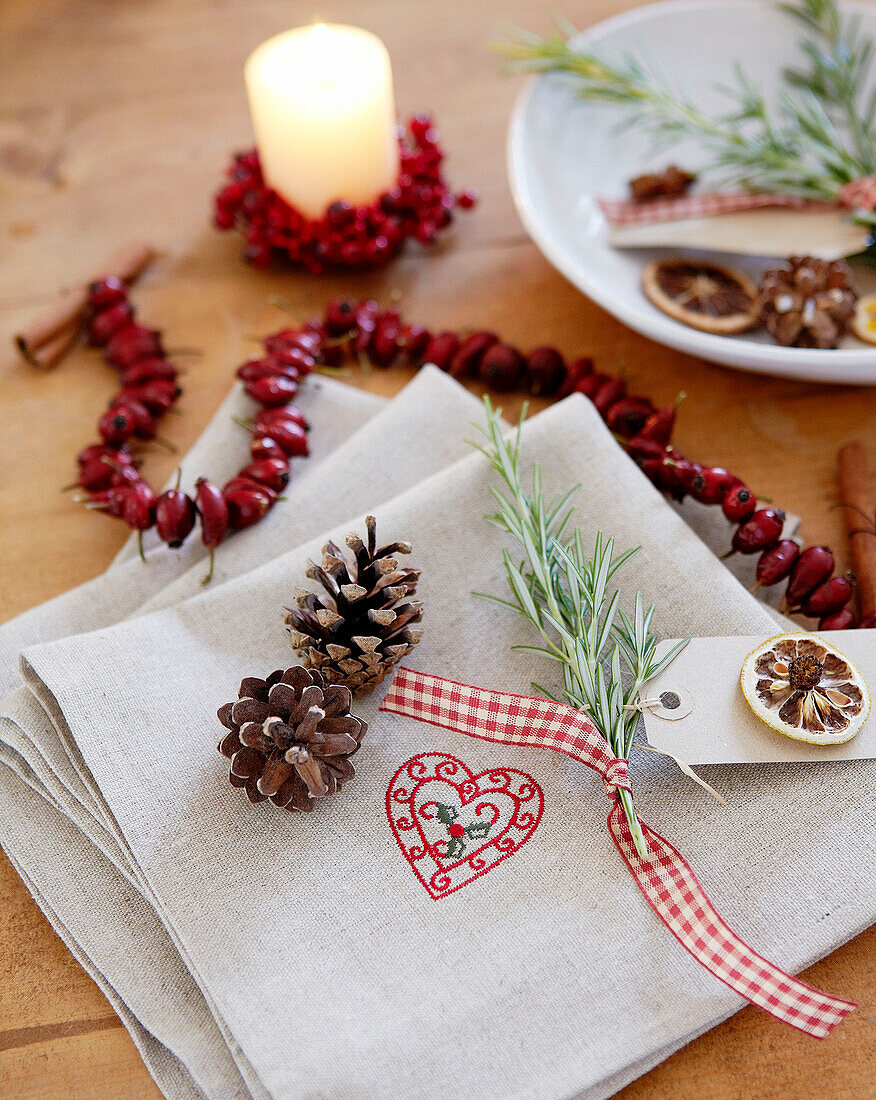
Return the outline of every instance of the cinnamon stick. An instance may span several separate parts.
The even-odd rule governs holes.
[[[133,241],[122,247],[95,273],[87,281],[85,286],[66,292],[28,326],[14,336],[15,345],[26,360],[34,365],[46,367],[54,366],[72,345],[73,339],[67,343],[63,339],[71,328],[77,333],[84,322],[88,298],[87,284],[112,275],[130,283],[154,260],[156,253],[152,247],[141,241]],[[52,352],[41,350],[51,346]],[[63,351],[56,353],[63,345]]]
[[[838,473],[840,500],[848,536],[852,569],[856,573],[862,623],[869,616],[876,616],[876,498],[869,475],[867,450],[862,442],[854,441],[842,447],[838,454]]]
[[[38,348],[21,348],[22,354],[31,365],[47,370],[55,366],[71,349],[78,341],[81,329],[81,324],[74,322],[58,333]]]

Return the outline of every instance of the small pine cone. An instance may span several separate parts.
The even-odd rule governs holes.
[[[295,591],[296,607],[285,609],[284,619],[293,647],[306,668],[319,669],[328,683],[345,685],[358,695],[372,691],[420,639],[421,631],[409,629],[422,618],[422,604],[412,600],[420,574],[419,570],[399,568],[395,555],[411,553],[410,543],[397,542],[376,548],[375,517],[366,517],[367,544],[355,533],[345,539],[355,561],[348,563],[338,545],[328,542],[321,567],[310,561],[306,576],[321,583],[328,596],[301,589]]]
[[[760,291],[761,320],[779,345],[814,348],[835,348],[854,314],[858,296],[849,267],[842,261],[828,261],[812,257],[791,257],[786,266],[768,269],[763,276]]]
[[[251,802],[256,803],[269,799],[276,805],[291,811],[312,812],[316,799],[333,794],[356,775],[349,758],[358,750],[368,725],[350,712],[352,693],[341,685],[328,685],[318,671],[299,666],[273,672],[266,680],[248,676],[241,682],[238,701],[221,706],[217,717],[229,731],[217,749],[232,761],[229,777],[232,786],[244,788]]]

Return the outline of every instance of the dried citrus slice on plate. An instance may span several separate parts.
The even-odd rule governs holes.
[[[755,715],[772,728],[794,739],[820,745],[838,744],[849,740],[857,734],[867,720],[871,704],[870,691],[860,672],[845,655],[821,638],[805,632],[778,635],[763,642],[746,657],[739,681],[747,702]]]
[[[675,319],[691,327],[714,334],[736,334],[752,327],[758,319],[758,290],[752,280],[742,272],[730,267],[709,262],[682,258],[652,261],[644,268],[642,279],[643,292],[655,306]]]
[[[871,344],[876,344],[876,293],[860,298],[857,303],[854,316],[851,323],[851,327],[854,334],[858,339]]]

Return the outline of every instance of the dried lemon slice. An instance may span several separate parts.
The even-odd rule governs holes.
[[[807,632],[781,634],[765,641],[748,655],[743,665],[740,681],[744,695],[754,714],[773,729],[794,739],[820,745],[838,744],[849,740],[859,732],[870,713],[871,699],[868,687],[859,671],[846,656],[822,639]]]
[[[709,333],[730,335],[750,329],[756,322],[759,310],[757,288],[749,277],[736,269],[707,261],[674,258],[653,261],[646,266],[642,275],[643,292],[655,306],[675,319],[689,326]]]
[[[871,294],[858,300],[851,324],[852,331],[856,337],[865,342],[876,345],[876,294]]]

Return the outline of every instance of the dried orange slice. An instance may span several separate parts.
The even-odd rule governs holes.
[[[755,715],[772,728],[793,739],[819,745],[839,744],[849,740],[857,734],[867,720],[871,705],[870,691],[860,672],[845,655],[821,638],[806,632],[781,634],[765,641],[747,656],[739,679],[746,700]]]
[[[739,333],[753,327],[758,317],[758,289],[749,277],[737,269],[709,262],[682,258],[674,258],[649,262],[644,270],[642,280],[643,291],[655,306],[673,318],[691,327],[710,333],[727,335]]]
[[[876,344],[876,294],[871,294],[858,300],[851,324],[851,328],[855,336],[862,341],[872,344]]]

